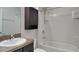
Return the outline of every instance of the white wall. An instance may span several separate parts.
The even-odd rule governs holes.
[[[38,47],[41,47],[39,46],[40,44],[40,43],[48,41],[51,41],[52,39],[52,33],[51,32],[52,30],[49,23],[48,24],[48,20],[44,20],[46,19],[46,8],[44,7],[45,8],[40,7],[39,10],[39,20],[38,33],[38,41],[37,39]]]
[[[25,16],[24,18],[25,14],[25,11],[23,6],[21,9],[21,29],[22,37],[35,39],[37,38],[37,31],[39,30],[25,30],[25,24],[24,26],[25,20]]]
[[[31,30],[25,30],[25,16],[24,18],[25,14],[25,10],[23,6],[21,9],[21,33],[23,38],[27,38],[35,40],[34,41],[34,48],[36,48],[36,41],[38,38],[38,30],[37,29]]]
[[[7,34],[11,34],[20,33],[21,32],[20,27],[21,29],[21,21],[20,23],[21,19],[21,8],[19,7],[3,7],[2,10],[2,14],[3,28],[3,33]]]
[[[0,32],[2,32],[2,8],[0,8]]]
[[[41,8],[39,8],[39,16],[38,20],[39,18],[38,23],[38,34],[37,47],[38,47],[40,43],[44,41],[43,38],[44,37],[46,37],[42,35],[45,35],[41,32],[44,30],[44,10]]]
[[[51,7],[50,9],[47,10],[46,14],[45,14],[45,17],[46,19],[45,20],[48,22],[46,24],[48,23],[48,25],[50,25],[48,26],[46,25],[47,28],[45,28],[49,30],[48,34],[50,35],[51,34],[52,35],[52,40],[47,39],[50,41],[54,42],[53,41],[65,42],[65,43],[70,43],[70,44],[76,45],[76,46],[79,46],[79,19],[75,19],[72,17],[72,14],[75,11],[79,10],[79,8],[76,8],[76,7],[75,8],[68,8],[68,7],[65,7],[65,8],[57,8],[57,9],[52,9]],[[79,13],[78,11],[77,13]],[[50,33],[50,31],[52,32]],[[50,27],[49,26],[50,26]],[[51,30],[50,30],[51,29]],[[52,33],[52,34],[51,33]]]
[[[38,34],[37,33],[38,30],[25,30],[24,26],[25,28],[24,22],[25,24],[25,18],[24,20],[25,16],[24,18],[25,14],[24,7],[19,8],[21,7],[9,7],[11,8],[7,7],[5,7],[1,9],[4,9],[2,10],[2,14],[3,18],[2,16],[3,24],[3,32],[7,34],[12,34],[21,32],[22,36],[22,37],[29,38],[36,39]]]

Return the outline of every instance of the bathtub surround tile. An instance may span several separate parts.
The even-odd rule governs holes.
[[[77,44],[79,41],[78,39],[74,39],[73,36],[78,36],[79,36],[78,34],[79,30],[77,29],[79,29],[78,24],[79,26],[78,20],[73,19],[72,16],[72,11],[74,11],[79,10],[79,8],[69,7],[71,8],[67,7],[63,7],[65,8],[52,9],[52,8],[47,10],[48,13],[46,14],[47,16],[46,15],[46,20],[48,20],[48,24],[49,23],[51,27],[49,27],[53,30],[51,31],[52,33],[52,41],[57,41],[64,42],[76,45],[78,46],[78,44]],[[55,15],[54,16],[54,14],[55,14]],[[77,37],[77,38],[78,38],[79,37]]]
[[[49,8],[45,11],[44,12],[47,12],[45,13],[44,14],[42,17],[45,16],[45,18],[38,18],[42,21],[40,23],[41,25],[39,31],[41,36],[40,37],[44,36],[45,35],[41,34],[41,30],[43,30],[41,28],[45,27],[45,28],[47,35],[44,37],[49,37],[45,39],[40,38],[39,41],[40,41],[39,46],[41,42],[42,43],[43,43],[47,41],[54,42],[61,42],[74,45],[77,49],[79,46],[79,19],[74,19],[72,16],[72,12],[77,10],[78,12],[79,8],[79,7],[68,7],[58,8],[54,9],[50,7],[51,8]],[[44,24],[45,19],[47,22]],[[43,10],[42,12],[43,14]],[[42,22],[44,23],[41,23]]]

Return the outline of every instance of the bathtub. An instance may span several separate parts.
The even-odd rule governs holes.
[[[58,42],[44,42],[39,44],[41,45],[39,47],[47,51],[48,52],[79,52],[79,51],[78,47],[68,43]]]

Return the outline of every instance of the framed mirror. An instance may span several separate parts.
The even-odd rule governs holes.
[[[21,8],[19,7],[1,7],[0,10],[0,35],[9,35],[19,33],[21,33],[21,27],[20,29],[21,25]]]

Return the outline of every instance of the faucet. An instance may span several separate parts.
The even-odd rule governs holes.
[[[15,38],[13,37],[15,36],[11,35],[11,39]]]

